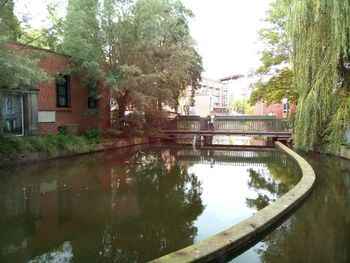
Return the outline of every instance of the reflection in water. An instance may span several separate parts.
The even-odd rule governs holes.
[[[167,158],[163,159],[158,155],[146,155],[141,152],[137,152],[131,159],[131,165],[128,172],[118,177],[118,184],[122,192],[138,197],[128,199],[134,201],[138,200],[138,214],[127,218],[114,218],[108,222],[105,226],[102,239],[103,247],[99,254],[105,258],[111,259],[115,262],[134,262],[138,261],[142,262],[154,258],[155,254],[161,255],[169,253],[175,250],[192,244],[197,232],[197,228],[193,224],[194,221],[204,208],[201,202],[201,185],[197,178],[192,174],[188,174],[187,167],[179,164],[168,165],[169,160]],[[137,206],[136,204],[124,203],[125,199],[116,198],[119,204],[119,210]],[[128,185],[125,174],[135,174],[134,182]],[[142,253],[136,253],[139,249],[140,245],[144,247]]]
[[[307,200],[292,216],[255,246],[231,262],[264,262],[268,263],[287,262],[309,262],[346,263],[350,262],[350,215],[349,211],[350,205],[350,161],[328,156],[313,154],[315,155],[305,156],[314,169],[317,177],[315,188]]]
[[[58,249],[52,252],[49,252],[37,257],[36,257],[28,262],[29,263],[48,263],[46,262],[55,263],[67,263],[72,262],[73,255],[72,251],[72,247],[70,243],[71,242],[64,242],[64,244]]]
[[[145,149],[132,152],[127,149],[42,163],[16,168],[0,169],[0,262],[44,262],[50,260],[64,262],[144,262],[192,244],[196,241],[218,232],[252,214],[265,204],[257,204],[260,192],[266,196],[265,205],[281,194],[291,185],[297,182],[297,177],[288,182],[289,172],[281,176],[278,170],[279,165],[287,169],[289,161],[285,156],[272,151],[251,152],[207,150],[195,152],[191,149],[161,148],[163,149]],[[241,189],[245,188],[238,203],[238,191],[231,191],[236,188]]]
[[[249,169],[249,173],[250,179],[248,183],[248,187],[255,189],[259,197],[253,199],[248,197],[246,200],[248,207],[254,207],[258,210],[260,210],[269,204],[274,201],[296,185],[300,178],[300,173],[296,172],[298,169],[297,164],[292,160],[288,158],[284,155],[282,155],[276,159],[274,163],[268,163],[268,174],[265,170],[259,169],[260,170]]]

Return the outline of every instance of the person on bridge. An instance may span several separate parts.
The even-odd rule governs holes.
[[[214,111],[211,111],[210,122],[210,126],[209,124],[210,130],[214,130],[214,122],[215,116],[213,112]]]

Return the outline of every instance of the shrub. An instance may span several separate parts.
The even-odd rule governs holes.
[[[89,141],[98,141],[102,136],[102,130],[97,128],[90,128],[86,129],[86,130],[84,134],[84,137]]]
[[[92,138],[97,138],[96,134],[87,137],[83,136],[75,136],[59,134],[55,135],[51,134],[51,135],[40,136],[18,137],[10,137],[0,136],[0,159],[12,159],[17,158],[20,156],[28,156],[33,153],[49,153],[51,154],[60,150],[67,150],[73,152],[77,152],[86,146],[96,141],[96,139],[92,140]]]

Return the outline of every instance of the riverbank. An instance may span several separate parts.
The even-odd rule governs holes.
[[[0,156],[0,167],[32,163],[41,161],[74,156],[125,147],[148,143],[148,139],[136,137],[104,141],[86,139],[82,136],[67,136],[53,135],[51,136],[41,137],[40,141],[37,137],[26,138],[24,137],[8,139],[2,139],[0,143],[1,147]]]

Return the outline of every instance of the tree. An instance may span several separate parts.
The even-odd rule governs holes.
[[[47,26],[40,28],[32,28],[28,25],[22,25],[21,32],[21,37],[16,40],[26,45],[30,44],[39,47],[52,50],[53,51],[60,51],[62,39],[63,28],[63,19],[58,14],[57,10],[58,4],[51,3],[47,6],[48,14],[46,21],[48,24]]]
[[[120,101],[119,105],[121,110],[119,116],[122,117],[125,105],[131,104],[140,110],[161,109],[164,102],[168,105],[176,106],[177,101],[180,91],[192,83],[195,83],[199,81],[202,69],[200,57],[194,48],[194,43],[189,33],[187,18],[193,14],[177,1],[147,0],[139,0],[135,4],[130,23],[124,21],[124,26],[131,26],[131,31],[124,28],[123,32],[131,32],[133,37],[128,37],[126,42],[121,50],[125,52],[122,57],[125,64],[132,74],[126,74],[125,66],[121,67],[124,75],[124,80],[118,85],[114,85],[116,92],[121,92]],[[114,79],[114,83],[118,83],[120,76],[120,71],[113,70],[110,75],[111,79]],[[120,43],[122,47],[124,43]],[[130,52],[133,56],[129,56]]]
[[[49,77],[44,72],[38,69],[37,64],[38,60],[34,57],[25,54],[25,52],[20,50],[12,51],[6,46],[5,40],[0,40],[0,89],[13,90],[28,90],[33,87],[42,80],[45,80]]]
[[[0,35],[4,37],[5,35],[7,39],[15,41],[16,40],[20,37],[21,33],[20,24],[17,18],[14,14],[14,4],[13,0],[0,0]]]
[[[229,97],[228,110],[237,112],[238,113],[248,115],[252,115],[253,113],[253,108],[249,103],[247,98],[243,98],[239,100],[235,100],[233,96]]]
[[[291,58],[294,76],[294,84],[300,97],[298,103],[295,127],[296,147],[305,150],[317,150],[336,151],[344,138],[344,131],[350,124],[350,68],[349,64],[350,58],[349,50],[350,42],[350,12],[348,0],[320,0],[314,1],[284,0],[288,16],[288,32],[291,40],[293,52]]]
[[[153,75],[154,79],[149,82],[150,86],[151,96],[157,99],[158,106],[164,103],[175,106],[179,95],[179,91],[191,84],[199,82],[200,74],[202,70],[200,57],[194,48],[194,43],[190,35],[188,24],[188,18],[192,16],[191,12],[183,6],[181,2],[177,1],[142,0],[137,2],[136,17],[137,21],[144,21],[144,29],[153,33],[143,40],[142,44],[148,47],[151,52],[148,60],[150,63],[143,69]]]
[[[254,73],[254,75],[260,78],[254,85],[254,89],[250,99],[250,104],[255,105],[258,101],[262,101],[268,104],[276,103],[280,103],[283,98],[288,98],[291,103],[297,103],[298,95],[293,85],[293,73],[289,63],[291,53],[291,49],[288,37],[287,38],[286,19],[286,10],[282,4],[283,0],[278,0],[272,2],[265,21],[268,25],[259,31],[259,33],[261,40],[265,45],[265,49],[261,52],[261,59],[262,65]]]
[[[117,104],[117,116],[122,122],[127,108],[138,111],[151,112],[155,109],[161,110],[163,103],[174,106],[181,90],[190,84],[198,82],[202,68],[201,59],[194,47],[195,45],[190,35],[188,25],[188,19],[192,14],[178,1],[152,0],[106,0],[102,1],[92,0],[70,0],[68,4],[68,10],[64,28],[62,50],[71,55],[77,66],[89,82],[93,82],[100,78],[105,78],[111,88],[112,94]]]
[[[62,36],[63,40],[62,44],[59,48],[60,51],[71,56],[71,61],[73,65],[71,70],[80,74],[85,82],[89,84],[93,84],[101,77],[102,51],[103,45],[100,44],[99,36],[100,37],[98,20],[98,0],[68,0],[67,14],[62,26]]]

